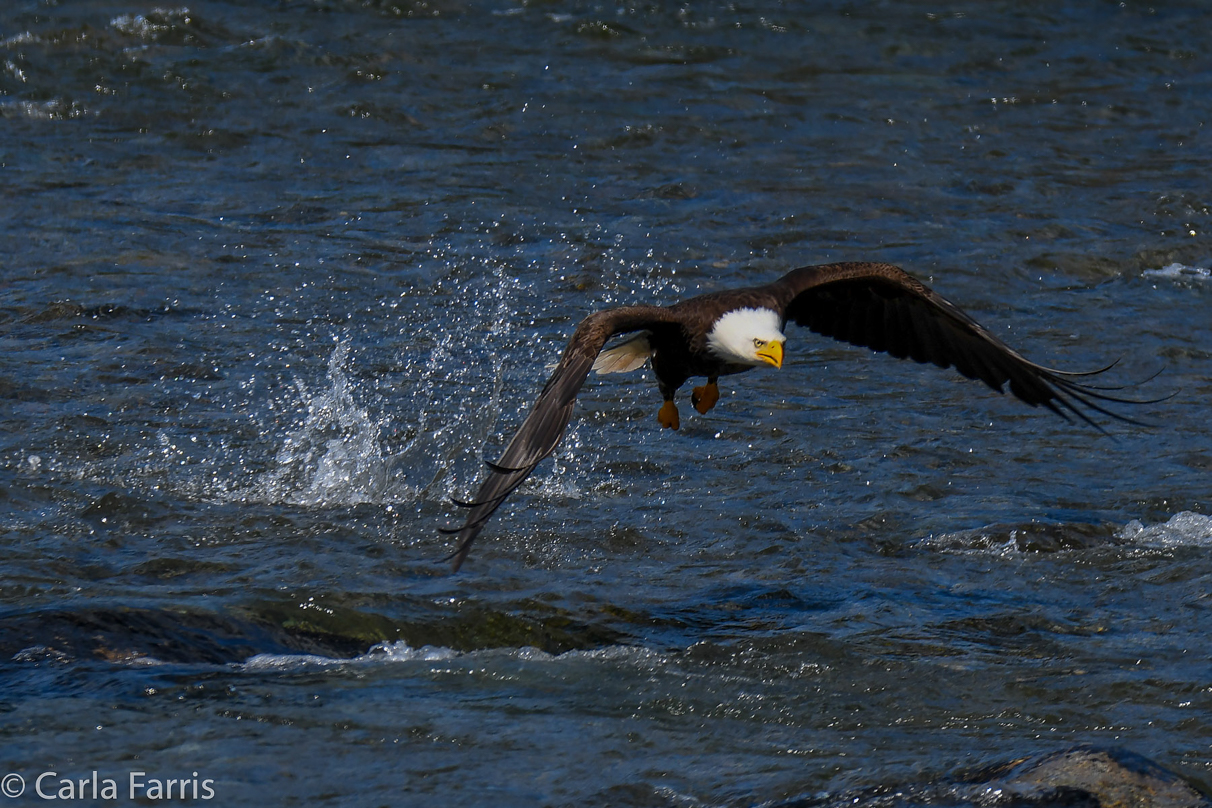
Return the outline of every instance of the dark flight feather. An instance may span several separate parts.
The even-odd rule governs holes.
[[[641,330],[658,329],[673,321],[669,308],[639,306],[616,309],[591,315],[580,324],[570,340],[558,365],[541,392],[530,413],[497,462],[488,464],[490,471],[472,503],[456,503],[470,509],[462,528],[441,530],[458,536],[458,547],[446,560],[452,560],[456,572],[465,560],[475,538],[499,506],[530,474],[538,464],[555,450],[569,423],[577,395],[602,348],[612,336]]]

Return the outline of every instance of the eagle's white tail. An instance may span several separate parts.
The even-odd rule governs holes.
[[[626,372],[634,370],[640,367],[648,360],[652,353],[648,332],[644,332],[609,350],[601,352],[595,362],[592,369],[599,374],[605,374]]]

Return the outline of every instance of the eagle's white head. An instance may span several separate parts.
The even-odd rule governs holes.
[[[707,347],[717,357],[728,362],[756,366],[767,364],[781,368],[785,338],[781,330],[781,317],[777,312],[766,308],[742,308],[725,313],[714,324],[707,336]]]

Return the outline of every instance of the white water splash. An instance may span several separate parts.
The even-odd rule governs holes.
[[[452,321],[438,332],[426,332],[426,336],[437,338],[404,407],[412,412],[416,433],[396,458],[415,498],[444,501],[453,497],[465,499],[472,495],[486,459],[493,459],[510,436],[499,431],[517,426],[513,418],[502,419],[506,399],[524,409],[529,407],[530,388],[521,394],[516,388],[503,395],[511,369],[504,357],[519,355],[528,351],[558,355],[560,346],[537,346],[534,335],[517,329],[517,311],[534,303],[518,303],[519,283],[504,264],[489,264],[491,275],[481,293],[463,295],[451,304],[464,309],[447,312]]]
[[[1169,279],[1190,279],[1207,280],[1212,278],[1212,268],[1189,266],[1176,262],[1159,269],[1145,270],[1142,274],[1146,277]]]
[[[922,548],[939,552],[963,554],[963,553],[986,554],[1006,558],[1014,557],[1022,555],[1019,545],[1019,530],[1011,528],[1007,530],[1004,526],[992,525],[980,528],[932,534],[920,540],[919,544]]]
[[[1189,511],[1183,511],[1170,518],[1167,522],[1147,526],[1138,520],[1131,521],[1118,532],[1117,537],[1134,545],[1166,548],[1188,546],[1199,546],[1212,544],[1212,517]]]
[[[279,673],[387,663],[421,661],[444,661],[460,656],[460,652],[444,647],[427,646],[412,648],[402,641],[377,644],[365,654],[349,659],[334,658],[311,654],[258,654],[241,663],[233,663],[231,667],[244,672],[262,672]]]
[[[642,647],[615,645],[597,649],[568,651],[561,654],[551,654],[530,646],[511,648],[498,648],[464,652],[441,646],[411,647],[404,641],[378,643],[366,653],[352,658],[337,658],[311,654],[258,654],[241,663],[232,663],[229,667],[242,672],[261,673],[285,673],[410,662],[443,662],[460,659],[473,659],[480,662],[488,658],[501,658],[536,664],[589,662],[593,664],[621,664],[655,668],[667,662],[667,657],[659,652]]]
[[[328,387],[313,395],[301,381],[295,383],[300,395],[306,403],[306,414],[302,422],[288,433],[275,459],[275,467],[261,476],[248,488],[234,492],[234,497],[243,501],[279,502],[308,506],[341,506],[392,500],[388,493],[390,463],[384,456],[381,443],[381,424],[356,402],[344,367],[350,350],[348,342],[342,340],[335,348],[329,360],[327,375]]]
[[[476,477],[483,462],[483,447],[500,419],[505,367],[497,357],[510,353],[502,347],[511,338],[513,299],[517,282],[498,267],[486,293],[467,296],[467,310],[450,312],[453,322],[437,330],[423,313],[401,330],[404,374],[380,405],[388,414],[374,416],[359,399],[379,395],[364,389],[348,373],[350,340],[339,341],[329,360],[325,387],[315,392],[300,379],[295,382],[300,407],[306,409],[301,421],[286,434],[269,470],[258,475],[252,484],[227,493],[225,499],[322,507],[446,500],[455,493],[458,480]],[[430,343],[421,355],[409,354],[409,349]]]

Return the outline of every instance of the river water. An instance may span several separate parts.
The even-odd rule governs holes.
[[[1125,747],[1206,786],[1212,779],[1212,435],[1209,428],[1212,28],[1203,3],[1023,2],[619,3],[493,0],[264,0],[157,5],[123,0],[11,0],[0,5],[0,771],[59,794],[60,778],[144,779],[204,781],[226,805],[735,805],[950,778],[962,770],[1084,743]],[[576,322],[592,310],[768,281],[795,266],[838,260],[888,260],[916,274],[1034,360],[1072,370],[1119,362],[1104,378],[1156,403],[1120,409],[1150,425],[1070,423],[953,375],[792,331],[785,368],[726,379],[719,407],[701,417],[683,399],[681,431],[660,430],[651,371],[589,380],[564,445],[495,517],[459,575],[438,561],[453,548],[438,532],[518,425]]]

